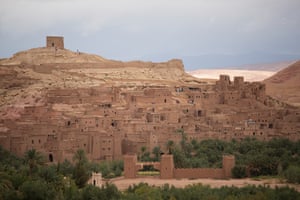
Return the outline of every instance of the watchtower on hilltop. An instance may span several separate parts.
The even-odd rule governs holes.
[[[46,39],[46,47],[54,47],[60,49],[64,49],[64,37],[56,36],[47,36]]]

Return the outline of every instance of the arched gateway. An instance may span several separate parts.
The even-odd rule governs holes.
[[[161,155],[161,162],[137,162],[137,155],[124,155],[124,174],[125,178],[136,178],[138,170],[143,169],[143,166],[147,165],[151,165],[156,169],[160,171],[160,179],[185,178],[230,178],[232,169],[235,165],[235,157],[230,155],[223,156],[223,162],[222,160],[223,168],[179,168],[181,169],[174,168],[173,155]]]

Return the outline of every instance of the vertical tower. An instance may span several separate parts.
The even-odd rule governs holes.
[[[60,49],[64,49],[64,38],[59,36],[47,36],[46,39],[46,47],[54,47]]]
[[[217,85],[219,89],[220,90],[222,91],[227,90],[228,86],[230,86],[230,84],[231,84],[229,75],[220,75],[218,82],[217,80]]]
[[[222,163],[224,172],[224,178],[228,178],[232,177],[231,169],[232,171],[232,169],[235,165],[235,157],[232,155],[225,155],[224,154]]]
[[[161,159],[160,168],[160,178],[163,179],[172,179],[174,175],[174,168],[173,155],[162,155]]]
[[[137,156],[135,155],[125,155],[124,158],[124,177],[127,178],[135,178],[136,176],[136,170]]]
[[[237,89],[241,88],[243,86],[244,82],[244,77],[240,76],[236,76],[238,77],[234,77],[234,87]]]

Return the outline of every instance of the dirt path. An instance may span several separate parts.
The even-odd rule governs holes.
[[[249,185],[257,185],[270,186],[271,188],[288,186],[294,188],[298,191],[300,192],[300,185],[291,184],[283,183],[280,180],[276,179],[252,180],[254,179],[231,179],[227,180],[205,179],[192,179],[194,180],[188,179],[160,179],[157,177],[144,177],[132,179],[126,179],[122,177],[122,178],[113,179],[108,182],[115,184],[117,186],[119,190],[123,190],[127,189],[130,185],[138,184],[142,182],[147,183],[150,185],[158,186],[162,186],[166,184],[172,185],[178,188],[182,188],[188,185],[197,184],[208,185],[213,188],[218,188],[224,186],[228,186],[243,187]]]

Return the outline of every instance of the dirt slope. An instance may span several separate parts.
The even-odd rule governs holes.
[[[271,77],[264,80],[264,83],[266,83],[266,93],[271,96],[281,101],[283,101],[296,106],[300,106],[300,61],[297,61],[297,62],[278,72],[274,75]]]

